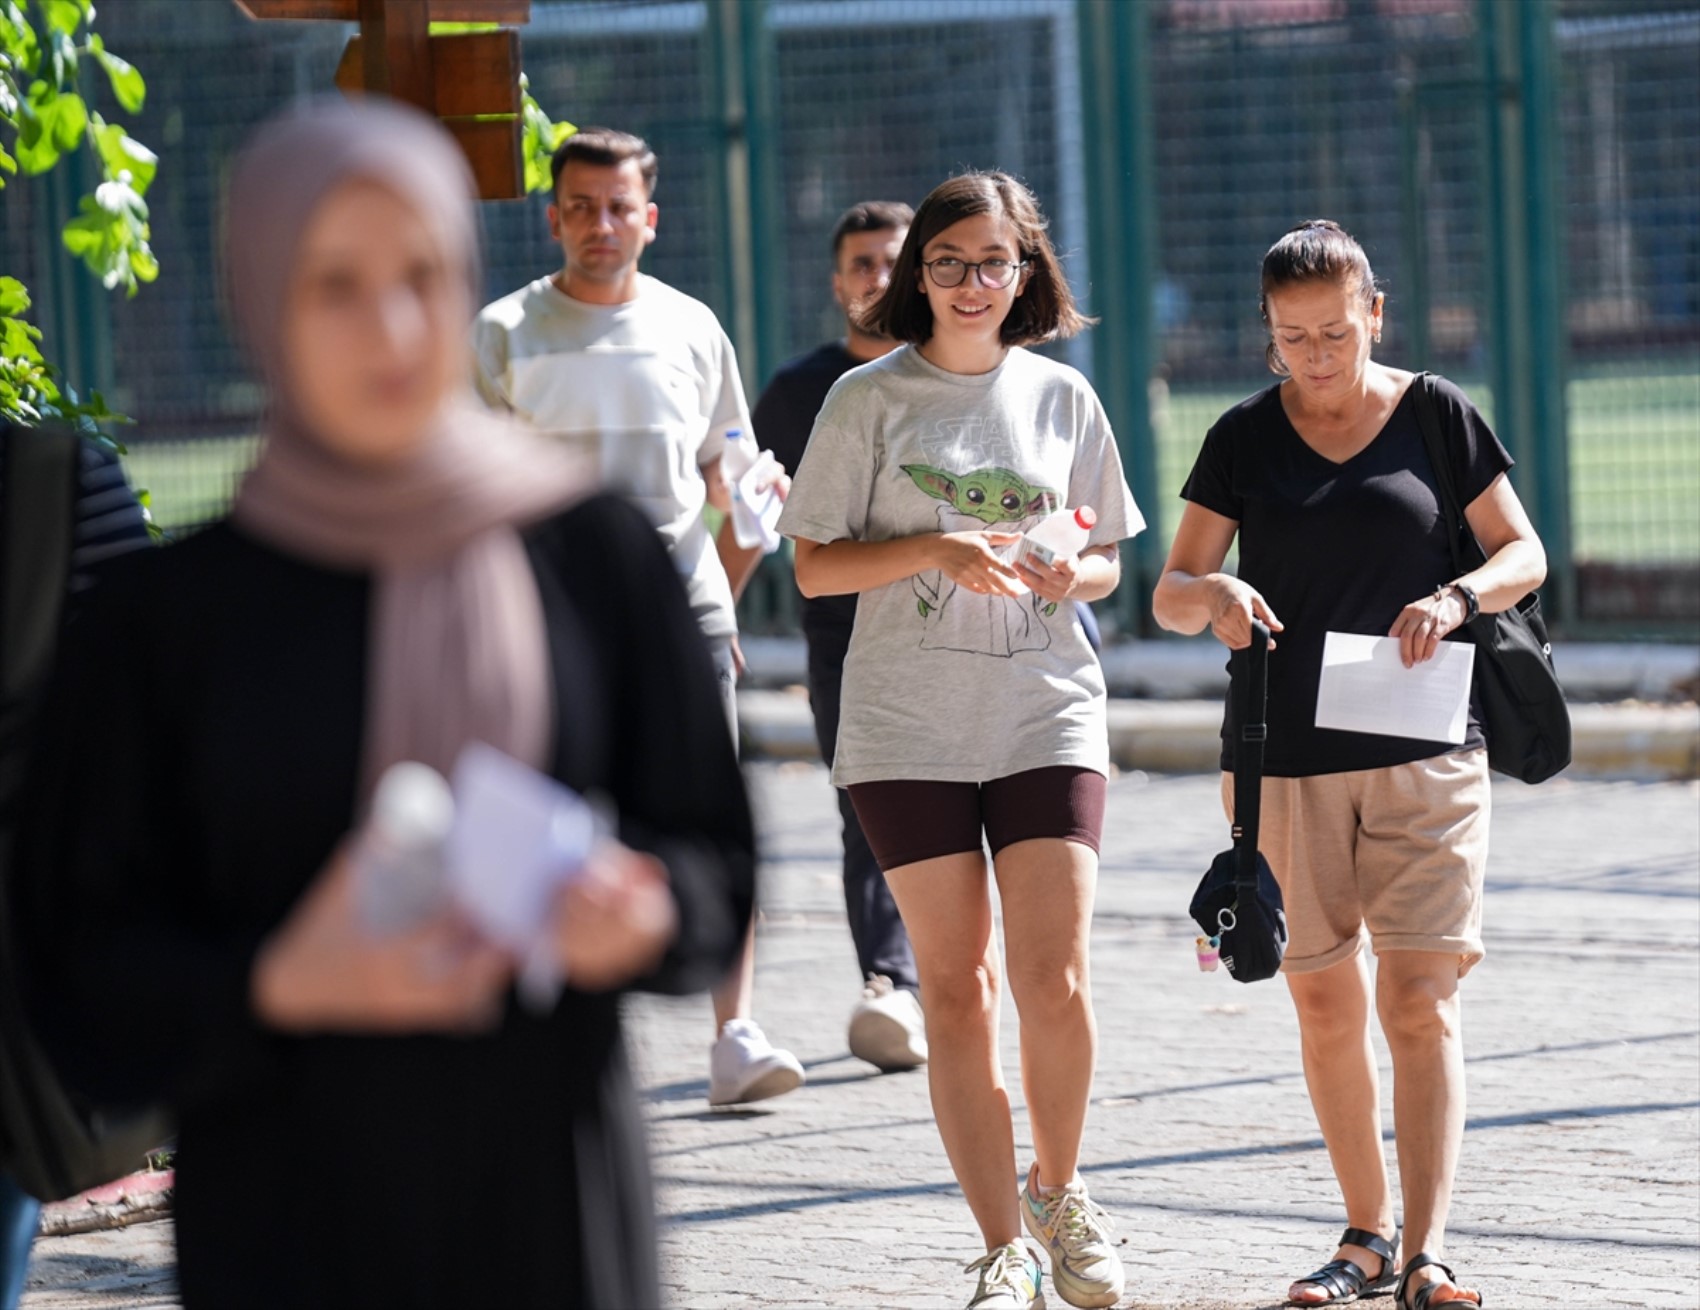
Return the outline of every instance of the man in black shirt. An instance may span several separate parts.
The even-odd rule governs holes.
[[[832,236],[834,298],[846,315],[846,335],[782,366],[762,393],[753,415],[753,426],[787,470],[800,466],[816,416],[830,388],[846,371],[889,353],[898,342],[863,331],[856,320],[885,290],[913,215],[907,204],[874,201],[856,204],[839,219]],[[843,875],[848,921],[866,983],[848,1027],[851,1053],[884,1070],[913,1068],[927,1059],[914,958],[900,914],[843,789],[837,794],[843,825]],[[808,684],[817,737],[824,760],[832,765],[838,729],[842,670],[855,618],[857,598],[853,593],[802,600],[802,620],[808,653]]]

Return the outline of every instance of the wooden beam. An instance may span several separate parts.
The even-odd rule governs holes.
[[[234,0],[237,7],[253,20],[324,20],[354,22],[359,21],[361,0]],[[523,25],[530,21],[531,0],[428,0],[429,22],[484,22],[515,26]]]
[[[433,95],[436,115],[445,118],[521,113],[519,34],[513,29],[490,32],[432,36],[430,40]],[[352,37],[336,70],[335,84],[348,95],[365,91],[363,37]]]
[[[427,0],[360,0],[359,13],[362,35],[362,85],[366,90],[383,93],[435,115]]]
[[[455,138],[469,161],[480,197],[487,200],[522,198],[525,194],[521,146],[522,124],[519,118],[501,120],[457,119],[447,121],[444,125]]]

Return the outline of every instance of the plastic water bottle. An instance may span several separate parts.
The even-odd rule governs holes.
[[[1072,510],[1058,509],[1024,534],[1017,551],[1016,561],[1052,565],[1060,558],[1076,556],[1088,545],[1091,530],[1097,521],[1095,512],[1088,506],[1081,506]]]
[[[379,781],[369,815],[356,842],[354,853],[357,907],[364,925],[375,934],[393,934],[413,927],[443,907],[448,896],[445,860],[446,842],[454,822],[455,804],[449,784],[435,769],[418,762],[400,762],[387,769]]]
[[[754,466],[758,454],[752,447],[753,443],[745,439],[742,429],[732,428],[725,433],[726,448],[722,460],[729,481],[735,487],[738,480]]]
[[[733,428],[726,432],[726,447],[722,460],[730,485],[733,504],[731,514],[735,542],[743,549],[761,547],[764,553],[773,553],[782,541],[775,528],[783,505],[771,484],[781,470],[777,460],[770,450],[755,450],[741,429]],[[765,481],[770,484],[766,490],[756,490]]]

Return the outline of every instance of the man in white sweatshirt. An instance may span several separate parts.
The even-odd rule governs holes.
[[[727,511],[731,496],[720,464],[729,431],[755,441],[732,345],[710,308],[638,270],[639,259],[657,234],[656,157],[642,138],[607,128],[587,128],[568,138],[553,157],[554,198],[547,211],[550,231],[563,249],[564,267],[484,307],[474,325],[477,384],[485,400],[594,457],[609,488],[624,493],[648,513],[670,550],[716,664],[731,730],[736,735],[734,686],[739,663],[734,602],[760,554],[739,548],[728,525],[712,539],[702,518],[705,503]],[[753,1019],[753,928],[740,959],[713,997],[717,1037],[711,1050],[710,1103],[737,1104],[782,1094],[802,1085],[803,1070],[791,1053],[773,1047]]]

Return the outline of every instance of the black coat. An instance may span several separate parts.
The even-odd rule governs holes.
[[[658,1304],[651,1194],[643,1128],[622,1037],[617,996],[568,992],[547,1018],[510,1006],[499,1031],[485,1037],[286,1037],[259,1025],[248,1003],[252,957],[353,826],[372,587],[369,575],[326,570],[277,553],[225,525],[117,568],[75,627],[53,702],[23,867],[33,872],[20,896],[38,1024],[71,1081],[107,1103],[166,1100],[180,1117],[176,1212],[182,1294],[188,1307],[473,1306],[648,1307]],[[725,973],[751,914],[754,856],[748,805],[706,652],[669,559],[647,521],[622,501],[596,496],[526,533],[550,634],[559,715],[554,775],[577,789],[605,792],[620,809],[622,839],[663,859],[680,909],[681,936],[645,989],[677,993],[709,987]]]

